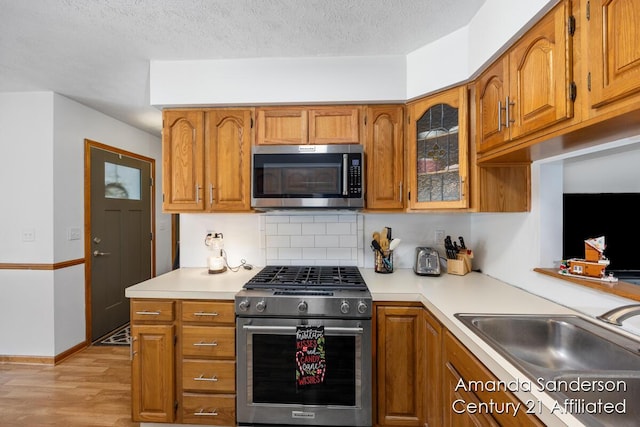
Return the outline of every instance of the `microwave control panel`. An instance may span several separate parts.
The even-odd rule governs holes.
[[[348,189],[350,198],[362,198],[362,154],[350,154],[349,157],[348,180]]]

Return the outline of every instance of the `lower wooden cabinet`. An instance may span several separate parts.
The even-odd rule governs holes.
[[[423,311],[422,306],[403,306],[378,304],[375,310],[375,334],[376,392],[375,417],[377,426],[411,426],[422,427],[424,423],[425,361],[425,349]]]
[[[185,301],[132,299],[131,304],[132,366],[132,420],[140,422],[199,424],[221,426],[236,426],[235,345],[235,318],[233,301]]]
[[[496,411],[489,413],[483,413],[467,410],[471,404],[487,403],[492,402],[499,407],[503,407],[507,403],[515,405],[521,402],[509,390],[493,390],[489,391],[480,387],[466,386],[473,384],[486,384],[497,383],[498,379],[461,343],[448,331],[443,334],[444,379],[443,383],[444,391],[444,426],[448,427],[481,426],[500,426],[504,427],[545,426],[537,417],[522,411],[517,413]]]
[[[175,418],[176,389],[175,384],[175,341],[176,331],[174,321],[174,301],[144,300],[132,300],[131,305],[131,333],[132,393],[132,417],[133,421],[158,422],[173,422]]]

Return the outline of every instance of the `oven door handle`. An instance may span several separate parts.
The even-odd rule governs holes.
[[[296,333],[296,326],[265,326],[243,325],[243,329],[247,331],[272,332],[287,332]],[[343,335],[364,334],[364,328],[360,327],[325,327],[325,332],[339,335]]]

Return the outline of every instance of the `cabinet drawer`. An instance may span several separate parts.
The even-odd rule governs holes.
[[[204,391],[223,393],[235,393],[235,362],[231,360],[217,360],[213,361],[207,360],[187,360],[183,360],[182,369],[183,390]]]
[[[235,356],[235,327],[227,326],[218,326],[214,327],[202,326],[183,326],[182,333],[182,350],[184,356],[215,357],[231,358]]]
[[[234,324],[235,318],[234,304],[230,302],[195,301],[194,301],[182,301],[182,320],[188,322],[195,322],[217,324],[217,323],[230,324]]]
[[[169,322],[174,320],[175,306],[175,301],[171,300],[139,300],[133,299],[131,302],[131,322],[142,321],[158,321]]]
[[[211,395],[193,394],[185,393],[183,396],[183,402],[182,423],[213,425],[235,426],[235,408],[236,402],[235,395]]]

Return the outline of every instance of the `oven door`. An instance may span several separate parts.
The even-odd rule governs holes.
[[[239,425],[266,425],[372,426],[371,403],[371,320],[247,318],[237,318],[237,418]],[[296,329],[297,325],[324,326],[326,357],[326,373],[323,383],[300,388],[296,384]]]

